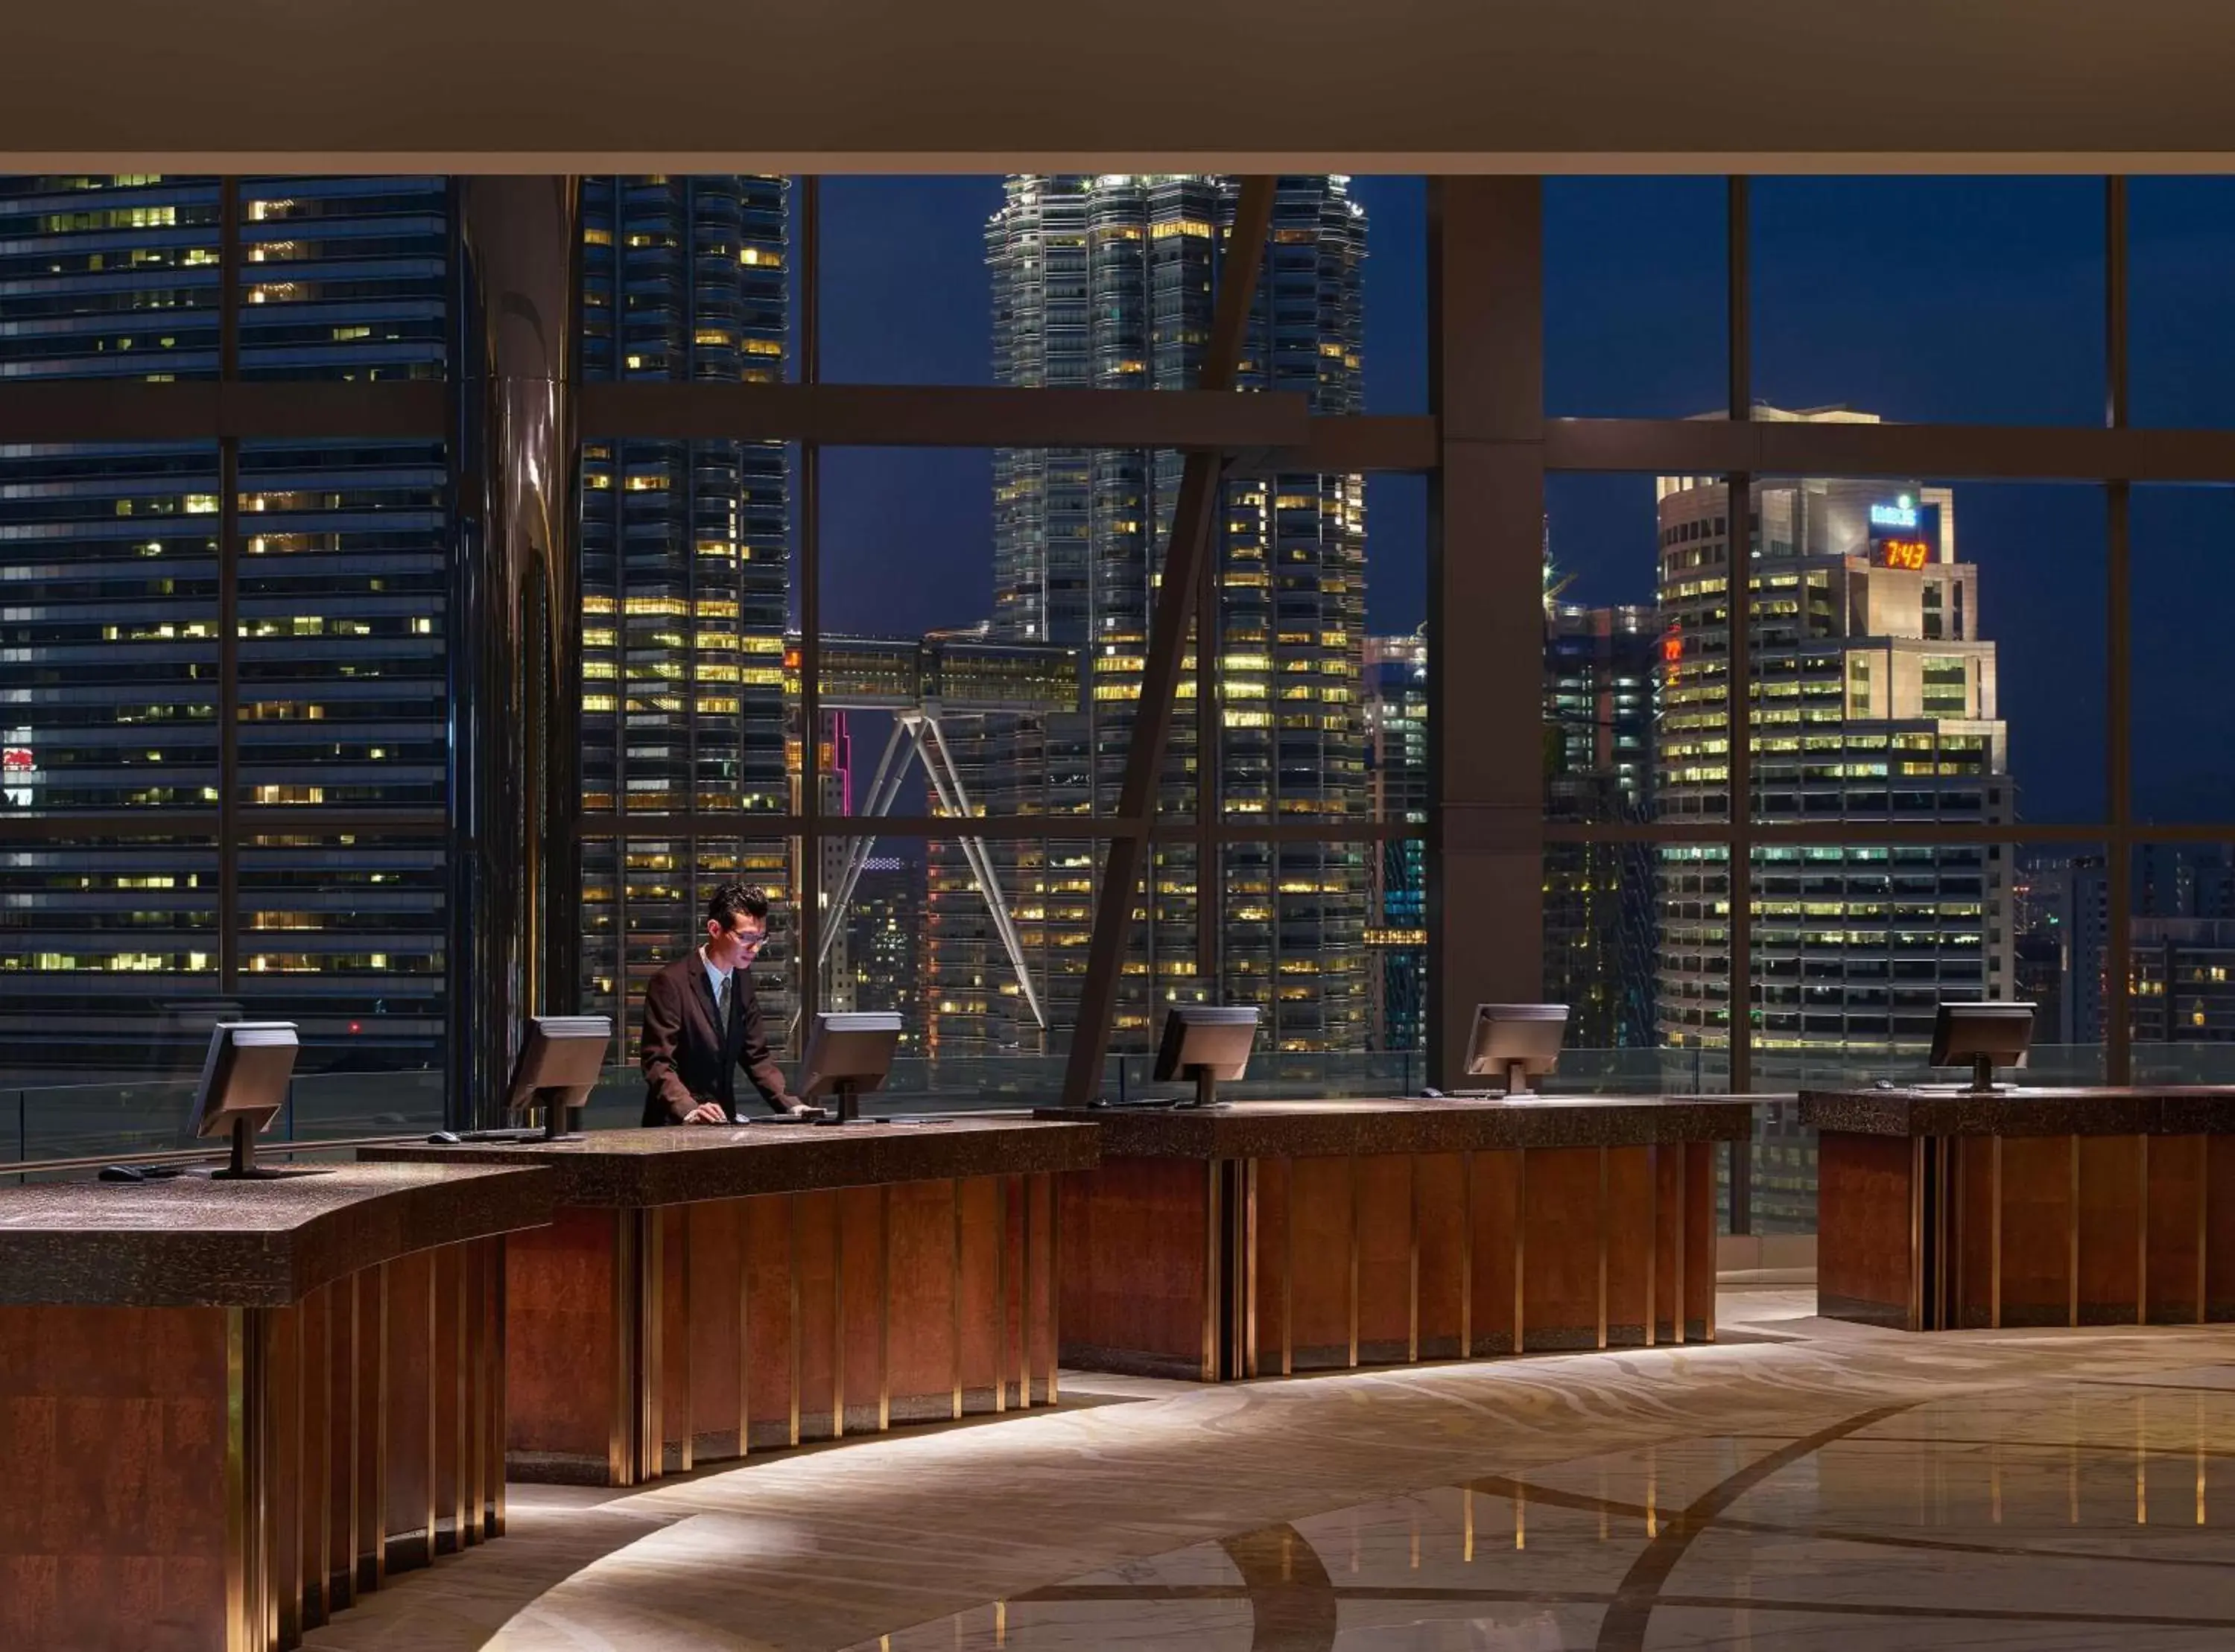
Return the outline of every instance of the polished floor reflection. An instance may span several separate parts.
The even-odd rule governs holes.
[[[2235,1638],[2235,1332],[2170,1329],[1962,1334],[1928,1340],[1814,1320],[1797,1292],[1726,1296],[1718,1347],[1321,1378],[1216,1390],[1112,1380],[1059,1413],[779,1458],[638,1493],[526,1493],[514,1539],[445,1564],[312,1640],[313,1646],[616,1652],[636,1648],[858,1648],[862,1652],[1090,1652],[1093,1649],[1203,1649],[1206,1652],[1533,1652],[1726,1648],[2227,1649]]]

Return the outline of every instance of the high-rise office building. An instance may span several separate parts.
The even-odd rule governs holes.
[[[167,812],[219,810],[221,800],[220,457],[216,442],[16,447],[0,457],[0,721],[8,761],[2,807],[37,812],[133,811],[134,826],[2,847],[0,1031],[17,1074],[173,1068],[197,1061],[212,1019],[241,1014],[297,1020],[305,1045],[299,1068],[440,1065],[444,1010],[444,839],[441,827],[379,828],[383,807],[442,808],[446,797],[446,455],[438,443],[259,439],[238,452],[233,806],[239,827],[228,872],[219,833],[166,828]],[[0,379],[214,379],[220,370],[221,183],[208,177],[73,175],[0,178]],[[449,184],[440,178],[247,178],[239,181],[239,375],[270,379],[440,379],[445,373]],[[360,821],[344,833],[289,824],[292,807],[347,807]],[[219,901],[232,883],[230,981]]]
[[[735,818],[737,836],[592,837],[583,843],[584,1007],[626,1015],[640,999],[643,980],[697,930],[707,891],[725,880],[760,885],[777,901],[777,938],[755,970],[773,1027],[790,1023],[791,948],[787,944],[796,851],[786,839],[750,835],[750,818],[797,806],[796,657],[787,660],[789,470],[783,444],[632,440],[619,433],[584,430],[580,545],[584,614],[583,785],[586,814],[691,814]],[[788,351],[787,181],[779,176],[594,176],[582,185],[582,375],[587,381],[779,382]]]
[[[925,953],[926,868],[921,861],[890,855],[876,855],[864,861],[845,918],[848,952],[842,1004],[833,992],[833,1007],[897,1011],[901,1018],[901,1048],[908,1055],[921,1054],[926,1039],[922,998],[922,965]]]
[[[1373,1049],[1409,1050],[1425,1048],[1426,1013],[1426,846],[1418,837],[1390,839],[1376,846],[1368,868],[1367,945],[1373,965],[1369,982]],[[1367,639],[1363,687],[1371,819],[1425,828],[1429,816],[1427,649],[1424,632],[1399,637],[1370,637]]]
[[[1655,812],[1665,821],[1726,820],[1734,805],[1726,732],[1731,568],[1741,562],[1751,596],[1750,794],[1735,801],[1760,821],[2002,824],[2015,816],[2005,725],[1998,715],[1996,647],[1983,633],[1979,570],[1957,558],[1954,499],[1945,491],[1892,483],[1807,480],[1758,483],[1736,518],[1720,479],[1665,477],[1659,483],[1660,626],[1664,659]],[[1753,851],[1753,981],[1728,981],[1729,864],[1720,847],[1688,844],[1662,849],[1659,1028],[1668,1044],[1726,1046],[1732,992],[1751,1006],[1757,1080],[1799,1076],[1812,1055],[1926,1041],[1940,999],[2009,996],[2014,972],[2011,870],[2001,845],[1926,843],[1873,847],[1779,844]],[[1841,409],[1796,416],[1761,408],[1760,417],[1864,418]]]
[[[1227,822],[1361,819],[1368,803],[1359,689],[1363,656],[1365,519],[1362,477],[1304,473],[1229,481],[1215,526],[1216,750],[1198,754],[1193,675],[1183,682],[1162,787],[1162,810],[1192,815],[1202,794]],[[993,638],[1082,649],[1089,664],[1076,710],[1040,718],[990,719],[958,756],[968,789],[994,814],[1112,814],[1141,678],[1157,568],[1183,469],[1176,451],[1032,449],[1000,452],[994,465]],[[1176,175],[1014,176],[987,228],[996,379],[1012,386],[1154,389],[1191,387],[1211,329],[1217,268],[1239,193],[1233,179]],[[1117,1048],[1145,1048],[1157,1004],[1180,997],[1260,1005],[1268,1048],[1360,1049],[1370,1038],[1370,964],[1365,951],[1368,851],[1357,845],[1294,839],[1225,844],[1211,875],[1226,892],[1217,980],[1201,977],[1197,950],[1198,872],[1192,842],[1178,832],[1151,855],[1152,917],[1134,937],[1121,985]],[[1363,212],[1340,176],[1282,177],[1239,375],[1244,387],[1302,391],[1321,414],[1361,408]],[[967,895],[969,877],[942,846],[930,870],[934,1048],[943,1055],[1028,1051],[1053,1047],[1012,991]],[[1059,1044],[1083,981],[1093,899],[1092,846],[1054,839],[1002,843],[994,856]]]
[[[1652,609],[1638,606],[1592,608],[1547,600],[1545,620],[1545,816],[1548,820],[1596,824],[1636,824],[1649,818],[1653,780],[1655,691],[1661,644]],[[1642,843],[1548,841],[1544,851],[1544,989],[1546,999],[1570,1006],[1567,1043],[1578,1049],[1649,1048],[1655,1045],[1655,879],[1652,847]]]

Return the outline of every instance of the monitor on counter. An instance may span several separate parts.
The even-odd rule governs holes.
[[[1937,1009],[1929,1062],[1934,1068],[1971,1066],[1973,1091],[1991,1091],[1995,1068],[2022,1066],[2030,1044],[2035,1008],[2030,1003],[1985,1002],[1942,1002]]]
[[[1159,1083],[1191,1079],[1197,1087],[1194,1106],[1210,1106],[1216,1103],[1216,1085],[1219,1080],[1240,1080],[1245,1076],[1259,1021],[1259,1010],[1254,1006],[1174,1005],[1167,1014],[1152,1074],[1153,1081]]]
[[[227,1169],[217,1174],[232,1179],[255,1179],[276,1173],[259,1171],[255,1164],[254,1137],[268,1128],[285,1106],[299,1046],[295,1022],[221,1022],[213,1027],[191,1116],[190,1131],[197,1138],[232,1137],[232,1157]]]
[[[888,1078],[902,1028],[898,1012],[875,1011],[819,1012],[814,1019],[803,1058],[797,1092],[802,1100],[816,1101],[826,1094],[836,1098],[829,1121],[842,1123],[858,1120],[858,1096],[882,1087]]]
[[[1465,1069],[1471,1074],[1494,1074],[1502,1077],[1506,1097],[1530,1095],[1529,1080],[1550,1074],[1557,1067],[1569,1013],[1567,1005],[1553,1003],[1478,1004],[1467,1049]]]
[[[515,1062],[506,1096],[506,1112],[514,1117],[540,1107],[544,1111],[544,1135],[549,1139],[563,1138],[573,1127],[575,1113],[586,1104],[605,1064],[613,1039],[611,1018],[601,1015],[529,1017],[526,1039]]]

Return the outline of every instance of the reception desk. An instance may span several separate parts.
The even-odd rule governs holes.
[[[0,1644],[25,1648],[159,1648],[252,1652],[285,1647],[396,1572],[499,1534],[503,1525],[503,1236],[549,1221],[554,1179],[541,1172],[344,1166],[248,1183],[183,1178],[137,1184],[72,1183],[0,1188]]]
[[[546,1166],[555,1174],[560,1212],[552,1228],[513,1244],[508,1255],[508,1466],[515,1478],[627,1486],[766,1447],[1052,1401],[1056,1396],[1054,1176],[1095,1163],[1097,1134],[1085,1126],[979,1118],[928,1122],[601,1131],[567,1140],[368,1148],[367,1159]]]
[[[1207,1110],[1047,1109],[1039,1118],[1094,1120],[1104,1133],[1101,1166],[1063,1179],[1059,1227],[1062,1359],[1079,1368],[1204,1381],[1514,1353],[1604,1348],[1714,1338],[1716,1145],[1750,1135],[1753,1109],[1742,1100],[1537,1097],[1511,1101],[1419,1100],[1250,1102]]]
[[[1819,1132],[1819,1310],[1829,1316],[1911,1330],[2013,1326],[2189,1323],[2235,1320],[2235,1090],[2179,1088],[2006,1089],[1989,1094],[1917,1088],[1803,1094],[1799,1120]]]

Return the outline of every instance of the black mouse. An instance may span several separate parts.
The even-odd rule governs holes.
[[[111,1165],[102,1168],[98,1173],[97,1179],[105,1182],[122,1182],[139,1183],[147,1179],[146,1174],[140,1167],[128,1165]]]

